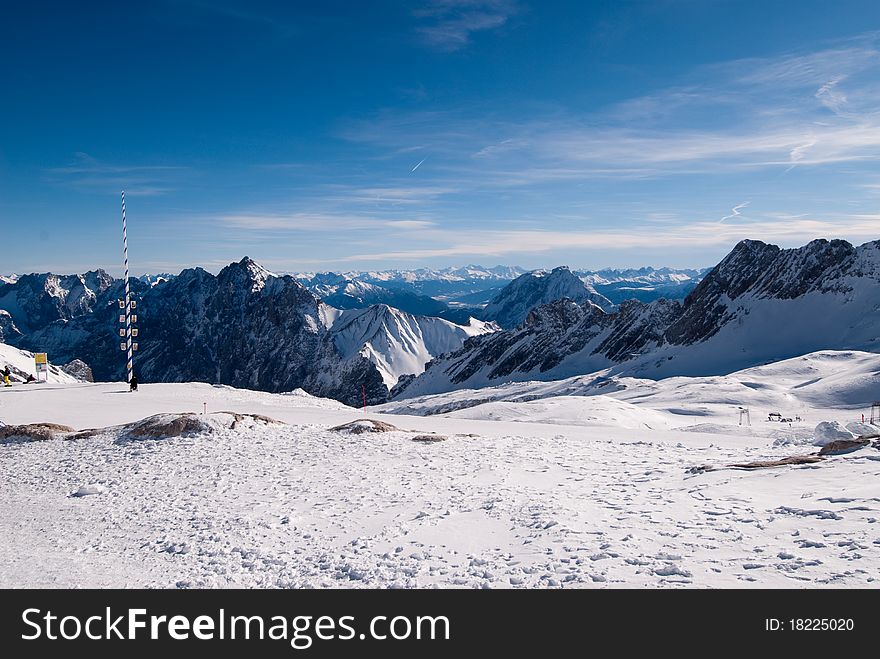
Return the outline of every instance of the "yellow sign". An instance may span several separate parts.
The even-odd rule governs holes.
[[[47,364],[48,360],[47,359],[47,353],[34,353],[35,364]]]

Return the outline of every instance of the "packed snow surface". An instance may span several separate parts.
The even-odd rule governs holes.
[[[776,442],[780,437],[812,439],[818,423],[860,424],[870,381],[879,369],[877,354],[824,352],[719,378],[603,379],[598,373],[578,381],[517,383],[506,388],[402,401],[409,409],[360,410],[298,392],[271,394],[200,384],[142,384],[138,393],[128,393],[122,383],[19,385],[0,390],[0,419],[8,425],[51,421],[81,429],[114,427],[158,414],[234,412],[260,414],[287,425],[215,424],[213,432],[160,440],[122,441],[112,431],[68,439],[0,444],[0,587],[394,587],[794,587],[815,586],[875,587],[880,576],[880,453],[873,446],[813,463],[743,471],[726,465],[814,453],[810,444]],[[400,430],[348,435],[330,428],[366,417],[391,423]],[[738,406],[749,407],[752,425],[739,425]],[[802,421],[770,422],[766,416],[774,411]],[[484,404],[467,404],[466,396],[495,396]],[[431,432],[447,439],[437,442],[412,441]]]

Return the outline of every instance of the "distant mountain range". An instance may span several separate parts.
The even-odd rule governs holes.
[[[130,281],[138,301],[139,331],[136,371],[142,381],[202,381],[270,391],[287,391],[298,388],[355,405],[386,400],[390,388],[402,374],[417,374],[433,356],[459,347],[468,336],[496,330],[495,325],[474,321],[463,327],[438,318],[418,317],[381,305],[364,310],[340,310],[322,302],[290,276],[276,276],[247,257],[222,269],[216,276],[196,267],[159,283],[147,278]],[[14,283],[0,284],[0,307],[7,312],[0,320],[5,341],[29,350],[48,352],[55,363],[77,358],[89,364],[96,380],[124,379],[120,347],[118,299],[123,296],[123,283],[100,270],[80,275],[24,275]]]
[[[694,269],[653,268],[647,267],[636,269],[606,269],[597,271],[581,270],[575,272],[584,282],[615,304],[631,299],[648,302],[662,298],[670,300],[684,299],[706,274],[712,268]]]
[[[436,392],[490,385],[510,380],[551,380],[605,369],[650,378],[681,374],[716,374],[823,349],[880,350],[878,331],[880,312],[880,241],[855,247],[844,241],[821,241],[791,251],[756,241],[742,241],[717,267],[707,270],[652,269],[577,271],[564,267],[530,273],[509,267],[276,275],[247,257],[214,275],[198,268],[130,280],[139,304],[137,373],[142,381],[201,381],[271,391],[303,390],[355,405]],[[90,366],[96,380],[124,379],[120,347],[118,299],[123,296],[123,282],[98,269],[79,275],[27,274],[0,282],[0,341],[25,349],[48,353],[55,364],[81,360]],[[447,291],[442,295],[426,295],[431,287]],[[626,295],[637,290],[647,301]],[[671,290],[670,299],[654,297]]]
[[[377,304],[384,304],[408,313],[433,316],[439,316],[450,309],[446,303],[404,288],[388,288],[357,278],[353,279],[333,273],[322,273],[309,278],[297,278],[297,281],[329,305],[341,309],[364,309]]]
[[[508,283],[525,274],[545,272],[541,270],[529,271],[517,266],[497,266],[489,268],[477,265],[470,265],[460,268],[371,271],[293,273],[294,277],[307,288],[322,297],[336,293],[339,284],[359,282],[397,291],[406,291],[456,305],[484,307]],[[663,297],[670,299],[683,299],[709,269],[682,269],[645,267],[637,269],[572,270],[571,272],[593,290],[616,304],[626,299],[649,301]]]
[[[423,375],[404,381],[394,394],[405,397],[526,380],[552,380],[608,369],[613,373],[655,378],[677,375],[716,375],[824,349],[856,349],[880,352],[880,240],[856,247],[843,240],[816,240],[798,249],[784,249],[758,241],[741,241],[732,252],[707,274],[683,302],[661,299],[648,303],[632,300],[623,302],[611,313],[589,301],[579,303],[565,297],[532,309],[521,326],[466,341],[461,349],[432,361]]]

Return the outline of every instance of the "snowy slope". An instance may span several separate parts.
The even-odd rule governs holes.
[[[0,342],[0,371],[9,366],[11,373],[11,379],[13,383],[20,383],[25,381],[28,375],[37,376],[33,353],[15,348],[15,347]],[[51,362],[51,355],[49,355],[50,362],[48,376],[48,383],[65,383],[69,384],[78,382],[77,378],[63,371],[57,366]]]
[[[809,448],[775,444],[769,438],[729,432],[736,421],[715,417],[698,432],[655,427],[653,419],[674,417],[673,411],[654,411],[638,399],[639,382],[627,382],[632,397],[624,402],[615,391],[595,396],[592,411],[578,419],[565,396],[498,405],[481,419],[368,414],[401,428],[388,434],[344,435],[329,428],[364,416],[361,411],[302,394],[271,394],[198,384],[148,384],[132,395],[120,384],[19,386],[0,390],[0,419],[8,424],[47,421],[83,428],[102,428],[162,413],[231,411],[264,414],[290,424],[285,426],[248,426],[178,439],[121,441],[110,431],[80,439],[0,444],[0,587],[533,587],[876,587],[880,553],[875,522],[880,515],[876,484],[880,471],[880,456],[874,448],[804,466],[747,471],[724,467],[732,463],[803,454]],[[743,375],[743,381],[784,389],[835,373],[871,371],[869,354],[828,354]],[[683,406],[711,404],[712,387],[704,386]],[[439,432],[447,441],[425,444],[412,439],[423,432]],[[705,473],[688,471],[705,464],[719,468]],[[581,425],[558,424],[557,412]],[[828,410],[808,408],[807,415],[828,414]],[[856,411],[837,411],[842,422]],[[681,395],[670,389],[656,398]],[[511,420],[491,420],[503,411]]]
[[[768,365],[746,369],[723,376],[677,377],[656,380],[613,375],[609,369],[594,373],[555,381],[514,382],[480,389],[466,389],[390,402],[376,408],[384,413],[514,421],[533,420],[571,425],[666,428],[709,431],[795,441],[811,439],[817,422],[834,419],[844,425],[861,420],[861,414],[869,415],[871,404],[880,396],[880,354],[854,351],[822,351]],[[801,420],[789,424],[765,423],[771,411]],[[740,407],[748,409],[751,427],[741,427]]]
[[[364,309],[355,309],[341,312],[330,329],[334,343],[345,360],[357,355],[364,357],[377,366],[387,387],[391,389],[402,375],[422,373],[426,363],[436,356],[459,349],[468,337],[493,331],[498,328],[491,324],[472,319],[469,326],[457,325],[439,318],[411,315],[385,305],[377,305]]]

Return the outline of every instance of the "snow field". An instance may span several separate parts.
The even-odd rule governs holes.
[[[778,445],[762,429],[772,425],[774,433],[811,433],[819,419],[847,421],[856,411],[807,407],[801,429],[754,420],[751,429],[737,426],[726,397],[721,403],[711,387],[678,379],[665,393],[660,383],[625,383],[626,400],[610,396],[558,396],[464,408],[449,415],[416,416],[367,413],[403,430],[350,436],[328,428],[363,417],[363,412],[300,392],[271,394],[200,384],[146,384],[134,395],[121,384],[18,386],[0,392],[0,420],[9,423],[49,421],[86,429],[128,423],[154,414],[227,410],[264,414],[290,425],[219,428],[213,434],[161,440],[119,441],[111,432],[75,441],[58,440],[0,445],[0,585],[7,587],[136,586],[177,587],[788,587],[821,586],[876,587],[880,572],[880,453],[871,448],[808,465],[751,471],[728,469],[692,474],[687,469],[803,454],[813,447]],[[449,440],[427,444],[411,441],[418,433],[439,432]],[[838,363],[835,373],[862,366],[858,355]],[[656,419],[683,419],[690,427],[651,426]],[[777,373],[771,377],[781,392],[796,386]],[[596,402],[578,417],[577,404]],[[507,408],[504,418],[493,420],[491,413]],[[743,387],[762,396],[767,388]]]

